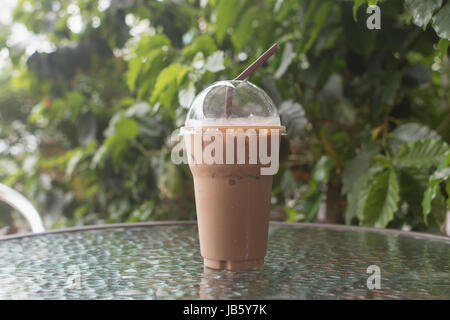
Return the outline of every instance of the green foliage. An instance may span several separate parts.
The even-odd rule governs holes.
[[[438,36],[444,39],[450,39],[450,22],[448,18],[450,14],[450,4],[447,2],[443,4],[443,0],[431,0],[427,1],[411,0],[405,0],[405,4],[410,11],[412,15],[414,23],[419,26],[425,28],[432,19],[432,25]]]
[[[424,219],[425,223],[428,224],[428,216],[432,208],[432,202],[439,194],[439,184],[447,182],[447,196],[448,194],[448,187],[450,179],[449,180],[450,174],[450,151],[447,151],[445,159],[441,165],[440,164],[440,169],[436,170],[429,178],[428,188],[425,191],[423,199],[422,204]],[[449,200],[446,201],[449,202]]]
[[[169,108],[172,104],[172,100],[187,71],[187,68],[179,64],[172,64],[160,72],[157,78],[151,97],[150,101],[153,103],[159,102],[165,106]]]
[[[309,38],[308,42],[305,45],[303,49],[304,51],[308,51],[315,42],[320,32],[327,21],[330,11],[334,5],[330,2],[323,2],[320,6],[315,12],[313,18],[313,24]]]
[[[413,22],[417,25],[425,28],[431,19],[435,11],[442,6],[442,0],[432,0],[428,1],[412,0],[405,0],[405,3],[408,9],[410,10],[413,17]]]
[[[448,51],[448,49],[450,42],[448,39],[440,39],[437,46],[439,51],[439,57],[440,59],[444,59]]]
[[[243,15],[234,33],[232,33],[231,38],[233,44],[236,50],[241,50],[248,42],[252,35],[253,24],[258,17],[260,9],[256,6],[255,6],[248,9]]]
[[[399,187],[397,177],[395,171],[391,169],[380,172],[374,175],[373,179],[370,183],[370,185],[360,216],[362,225],[385,228],[393,218],[398,206],[399,196]]]
[[[343,190],[342,190],[345,195],[350,190],[359,177],[363,176],[367,171],[369,169],[372,157],[378,152],[377,148],[373,146],[368,147],[363,149],[358,152],[356,156],[352,159],[350,161],[347,166],[344,170],[342,176]]]
[[[353,11],[353,17],[356,22],[357,20],[357,12],[360,6],[364,4],[365,2],[366,4],[366,0],[354,0]]]
[[[448,144],[442,141],[435,140],[429,139],[424,139],[409,143],[404,145],[399,151],[394,154],[393,164],[398,167],[412,167],[421,168],[434,167],[438,165],[441,161],[446,151],[449,150]]]
[[[306,124],[307,126],[307,121],[305,115],[305,111],[301,105],[292,101],[285,101],[280,105],[278,110],[283,123],[285,124],[288,135],[293,138],[296,137],[301,137],[305,130]]]
[[[217,9],[217,18],[216,33],[218,41],[221,42],[223,39],[227,31],[227,28],[233,23],[236,18],[236,8],[240,2],[237,0],[220,0]]]
[[[188,107],[197,93],[214,81],[233,78],[274,42],[278,42],[283,49],[252,75],[251,81],[262,87],[277,104],[283,125],[287,126],[287,136],[282,138],[280,172],[274,179],[272,203],[274,211],[282,213],[287,221],[315,221],[323,209],[327,219],[336,208],[348,224],[393,228],[410,227],[415,230],[438,231],[442,226],[450,191],[449,167],[450,120],[449,87],[450,67],[448,48],[450,36],[449,1],[388,0],[382,1],[245,0],[187,1],[128,1],[100,10],[95,1],[65,0],[38,0],[31,2],[19,1],[13,15],[14,22],[25,24],[30,31],[48,38],[55,48],[51,53],[36,52],[31,55],[9,41],[10,26],[0,26],[0,48],[7,48],[11,64],[0,77],[0,149],[5,150],[0,157],[0,179],[33,199],[45,218],[48,227],[107,222],[176,219],[192,219],[195,215],[192,180],[187,165],[175,166],[170,161],[171,142],[166,138],[184,122]],[[375,4],[381,7],[381,30],[366,29],[367,6]],[[68,20],[78,11],[84,25],[79,33],[73,33]]]
[[[139,132],[139,128],[137,123],[133,119],[124,118],[114,123],[113,130],[106,134],[107,138],[104,143],[107,151],[111,153],[114,167],[117,171],[122,158],[124,149],[128,146],[126,145],[134,140],[135,140]]]
[[[432,20],[432,25],[434,29],[439,36],[440,37],[444,39],[450,40],[450,23],[449,19],[450,13],[450,3],[447,2],[433,17]]]
[[[301,195],[290,204],[286,204],[284,208],[288,214],[288,218],[287,221],[307,221],[305,222],[314,221],[325,198],[324,189],[330,179],[331,172],[333,169],[333,162],[327,157],[323,155],[315,165],[312,171],[308,187]],[[296,183],[291,171],[287,170],[283,174],[280,186],[283,194],[287,199],[296,191]]]
[[[345,219],[348,223],[357,216],[361,224],[379,227],[386,227],[388,223],[394,220],[394,215],[398,208],[397,204],[401,195],[404,201],[413,207],[416,200],[414,194],[424,198],[422,204],[424,220],[427,224],[427,217],[431,209],[431,203],[438,193],[438,183],[447,179],[448,163],[443,163],[449,148],[447,143],[441,141],[437,133],[421,125],[414,123],[409,123],[398,127],[390,133],[388,143],[393,154],[391,159],[390,154],[384,155],[376,154],[373,150],[369,151],[365,150],[360,152],[351,162],[344,172],[343,177],[344,187],[343,191],[351,190],[347,195],[348,205]],[[433,173],[430,177],[429,187],[425,190],[421,178],[417,179],[417,172],[427,172],[425,168],[441,168]],[[373,159],[374,163],[371,168],[366,158]],[[403,180],[399,182],[396,172],[401,174]],[[411,170],[423,170],[414,172],[411,177]],[[425,173],[424,177],[429,176]]]
[[[370,220],[365,217],[364,210],[366,205],[371,184],[372,181],[374,181],[374,176],[382,169],[378,166],[374,166],[360,175],[349,188],[350,191],[347,194],[347,199],[348,203],[345,214],[345,220],[347,224],[351,224],[356,217],[361,223],[365,220]]]
[[[392,130],[389,136],[389,147],[393,150],[402,145],[406,143],[410,143],[415,142],[422,139],[428,139],[437,140],[441,139],[438,134],[434,131],[423,125],[416,123],[406,123],[408,124],[401,125]]]

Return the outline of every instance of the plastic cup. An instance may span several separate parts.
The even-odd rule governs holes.
[[[280,124],[280,119],[274,104],[270,98],[263,90],[247,81],[232,80],[216,82],[201,92],[193,101],[184,126],[181,131],[184,137],[189,166],[194,180],[196,208],[201,251],[205,266],[215,269],[226,269],[233,270],[255,268],[263,265],[267,246],[270,205],[272,189],[272,177],[278,170],[280,136],[284,129]]]

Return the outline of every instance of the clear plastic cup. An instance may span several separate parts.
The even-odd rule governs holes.
[[[285,129],[280,124],[280,119],[273,101],[262,89],[247,81],[232,80],[216,82],[201,92],[194,100],[189,110],[185,124],[181,131],[184,137],[189,165],[194,179],[196,208],[201,250],[205,266],[216,269],[227,269],[232,270],[253,268],[263,265],[266,252],[272,187],[272,177],[278,170],[280,136]]]

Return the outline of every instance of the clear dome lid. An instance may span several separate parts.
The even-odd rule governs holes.
[[[235,80],[217,81],[198,94],[192,103],[185,122],[185,127],[224,126],[280,126],[280,118],[274,103],[270,98],[262,89],[247,81]]]

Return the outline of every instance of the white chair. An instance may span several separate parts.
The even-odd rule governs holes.
[[[25,217],[31,226],[32,232],[41,232],[45,231],[42,220],[38,212],[28,200],[22,195],[13,189],[5,185],[0,184],[0,201],[4,201],[17,210]]]

